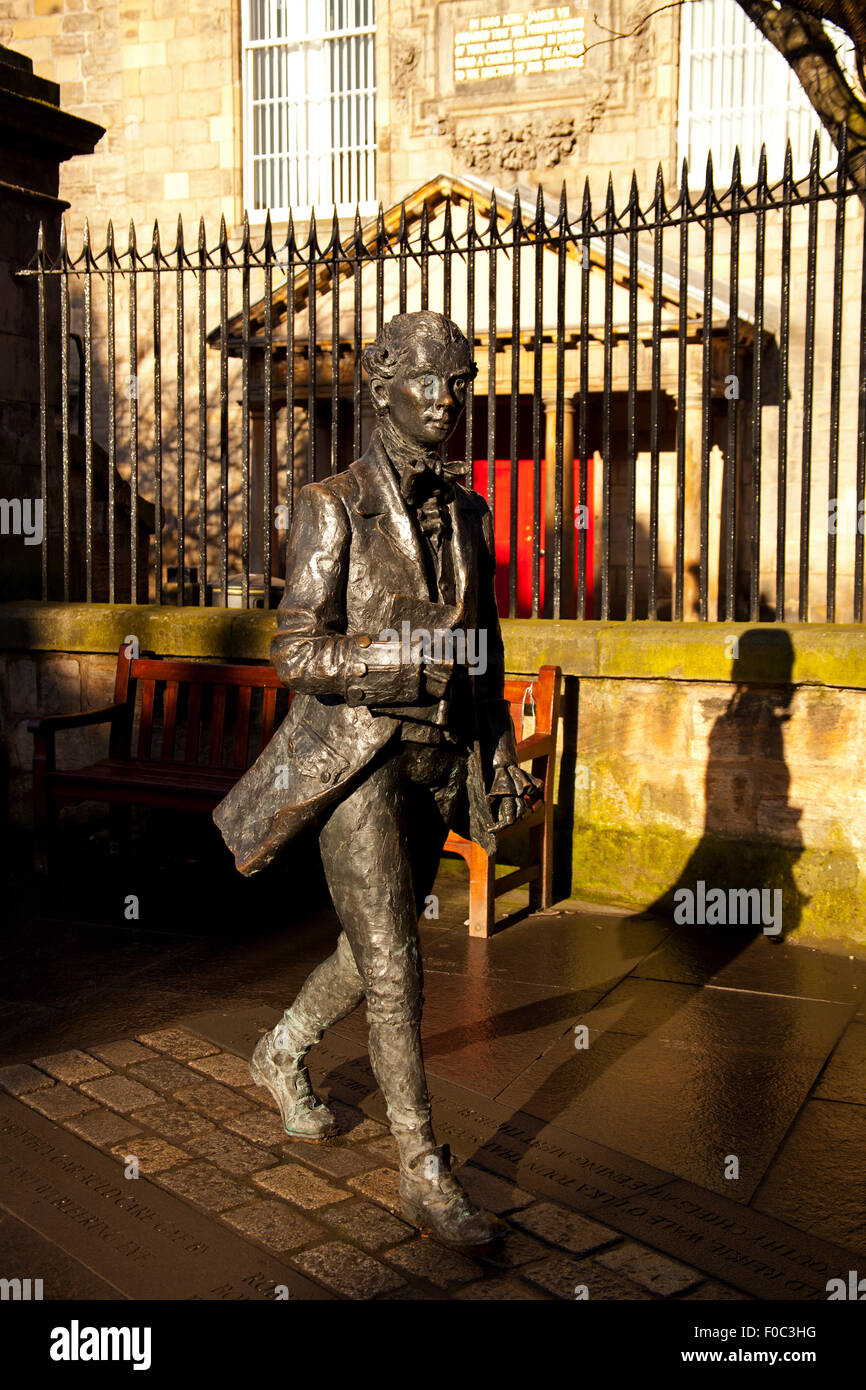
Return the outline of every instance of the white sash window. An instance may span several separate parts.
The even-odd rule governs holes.
[[[837,153],[795,75],[780,53],[767,41],[734,0],[703,0],[697,4],[685,4],[681,10],[678,158],[688,157],[690,187],[704,185],[707,156],[711,150],[717,187],[728,185],[736,146],[740,150],[742,179],[747,185],[757,177],[761,144],[766,142],[770,182],[782,177],[786,140],[791,140],[795,179],[808,172],[814,134],[819,131],[822,168],[832,167]],[[844,34],[828,25],[838,42],[839,60],[853,72],[853,47]]]
[[[245,204],[252,214],[270,209],[273,217],[286,214],[290,207],[296,217],[331,213],[336,203],[339,214],[351,213],[359,203],[363,216],[375,211],[375,0],[242,0]]]

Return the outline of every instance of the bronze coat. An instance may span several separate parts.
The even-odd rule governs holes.
[[[430,600],[419,539],[391,466],[375,434],[366,454],[342,473],[303,488],[298,497],[288,546],[286,588],[277,612],[278,630],[271,647],[271,660],[282,681],[296,693],[288,715],[263,752],[216,809],[213,816],[242,873],[251,875],[266,866],[293,836],[344,793],[399,727],[399,705],[393,705],[394,715],[371,711],[367,704],[377,705],[375,672],[359,678],[351,672],[366,650],[354,640],[360,636],[379,637],[396,594]],[[492,823],[484,791],[494,766],[514,761],[514,738],[508,705],[503,698],[504,654],[494,590],[495,559],[491,515],[480,495],[457,484],[450,509],[457,604],[463,604],[465,628],[487,629],[487,669],[470,680],[477,735],[468,768],[468,818],[454,828],[492,849]]]

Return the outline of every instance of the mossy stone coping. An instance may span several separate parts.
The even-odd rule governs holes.
[[[509,672],[532,673],[544,664],[559,664],[568,676],[810,684],[866,689],[866,627],[853,624],[747,624],[585,621],[537,619],[505,619],[502,624]],[[0,604],[0,645],[2,649],[86,653],[114,653],[127,636],[138,636],[141,651],[177,657],[248,660],[266,660],[275,626],[274,611],[144,605],[70,604],[20,601]]]

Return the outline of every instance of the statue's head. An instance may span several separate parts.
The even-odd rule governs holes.
[[[452,433],[464,408],[468,383],[477,373],[469,342],[454,322],[439,313],[426,310],[394,316],[383,328],[377,339],[363,351],[362,364],[370,379],[370,391],[374,410],[379,417],[387,417],[406,440],[429,449],[443,443]]]

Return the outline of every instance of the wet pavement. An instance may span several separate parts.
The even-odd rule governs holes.
[[[298,1145],[282,1135],[270,1096],[251,1085],[243,1060],[335,940],[338,926],[325,897],[314,842],[299,846],[289,865],[247,882],[181,824],[172,847],[155,854],[152,841],[139,841],[138,858],[114,860],[101,837],[71,834],[47,884],[29,878],[25,844],[12,845],[4,876],[9,913],[0,938],[0,1100],[0,1274],[27,1278],[45,1270],[45,1297],[146,1297],[147,1269],[167,1229],[189,1229],[208,1259],[177,1254],[175,1297],[272,1297],[282,1278],[290,1297],[572,1299],[583,1285],[592,1299],[813,1297],[866,1251],[866,965],[724,928],[692,927],[570,903],[527,916],[520,891],[499,902],[507,924],[489,941],[468,938],[464,865],[446,860],[437,884],[439,918],[422,922],[425,981],[424,1042],[439,1137],[450,1142],[468,1187],[506,1219],[511,1231],[501,1252],[468,1258],[421,1238],[401,1221],[396,1203],[396,1157],[368,1064],[363,1008],[335,1027],[310,1059],[314,1082],[340,1106],[345,1134],[327,1145]],[[57,1214],[88,1209],[94,1193],[123,1178],[130,1155],[138,1161],[137,1205],[160,1215],[140,1257],[119,1261],[94,1242],[100,1213],[64,1223]]]

